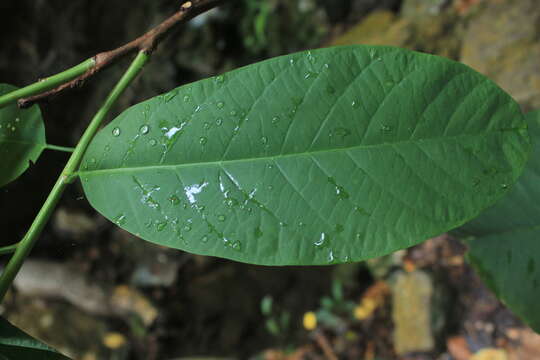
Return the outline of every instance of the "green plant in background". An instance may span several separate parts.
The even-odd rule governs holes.
[[[276,309],[276,306],[274,304],[274,300],[271,296],[267,295],[261,301],[261,312],[265,319],[265,327],[272,335],[276,337],[281,341],[285,340],[285,336],[288,329],[289,329],[291,316],[290,312],[285,309],[284,310]]]
[[[461,231],[478,237],[468,241],[472,262],[500,298],[532,327],[540,331],[540,319],[536,310],[540,266],[535,266],[535,236],[538,229],[535,184],[539,169],[530,142],[538,137],[539,112],[524,116],[515,101],[494,83],[466,66],[447,59],[390,47],[366,46],[339,47],[307,51],[275,58],[177,88],[131,107],[100,130],[109,109],[144,66],[159,39],[169,30],[161,28],[162,33],[151,32],[129,48],[102,54],[56,76],[17,91],[5,84],[1,89],[0,109],[0,185],[14,180],[46,147],[42,119],[37,106],[23,111],[14,102],[25,106],[37,99],[28,97],[91,74],[118,56],[138,52],[135,59],[92,120],[30,229],[19,243],[0,249],[3,254],[14,253],[0,276],[0,299],[4,296],[67,185],[80,178],[90,204],[113,223],[147,241],[195,253],[263,265],[313,265],[355,262],[381,256],[419,243],[429,238],[465,225]],[[0,349],[2,358],[30,359],[33,351],[45,352],[53,359],[62,356],[30,339],[3,320],[0,324]],[[177,24],[217,4],[216,0],[187,2],[173,19]],[[339,284],[322,308],[332,314],[339,303],[349,312],[352,304],[344,303]],[[278,333],[287,321],[275,318],[268,330]],[[267,299],[262,304],[263,315],[273,319],[272,306]],[[257,27],[265,28],[267,10],[260,9]]]

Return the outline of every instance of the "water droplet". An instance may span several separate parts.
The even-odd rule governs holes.
[[[184,103],[185,102],[189,102],[191,98],[189,95],[185,95],[183,98]]]
[[[172,195],[168,198],[169,201],[172,205],[176,206],[180,204],[180,200],[176,195]]]
[[[126,218],[125,214],[119,214],[114,220],[115,223],[120,226],[124,225],[126,222]]]
[[[385,132],[387,133],[392,131],[392,127],[388,125],[384,124],[382,125],[381,126],[381,132]]]
[[[149,145],[153,147],[153,145],[154,147],[157,143],[156,139],[150,139],[149,144]]]
[[[168,221],[166,220],[162,221],[156,221],[155,226],[156,224],[156,230],[159,232],[163,231],[167,226],[168,225]]]
[[[112,148],[108,145],[106,145],[104,149],[106,152],[110,151],[111,149]]]
[[[237,206],[239,204],[237,200],[233,198],[229,198],[224,200],[224,203],[230,208]]]
[[[329,177],[327,181],[333,185],[334,185],[336,194],[340,200],[344,200],[349,198],[349,195],[343,187],[337,184],[337,183],[334,178]]]
[[[254,232],[255,238],[259,239],[260,238],[263,236],[263,233],[260,227],[256,227]]]
[[[266,136],[262,136],[264,137],[261,137],[261,142],[264,146],[265,145],[268,143],[268,138]]]
[[[296,60],[291,58],[289,61],[290,65],[294,65],[295,61]]]
[[[274,124],[275,126],[275,124],[279,123],[280,119],[280,117],[279,116],[275,116],[272,118],[272,122],[271,120],[272,124]]]
[[[221,214],[217,216],[217,218],[220,222],[224,222],[226,220],[226,216],[222,214]]]
[[[274,168],[274,165],[270,164],[266,167],[271,170]]]
[[[171,101],[171,100],[177,96],[177,92],[170,92],[164,96],[164,100],[166,103]]]
[[[15,132],[16,131],[16,127],[14,125],[11,129],[12,132]]]
[[[222,101],[219,101],[217,104],[217,108],[220,109],[222,109],[225,105],[226,104]]]
[[[341,127],[337,128],[334,129],[334,130],[330,132],[330,136],[332,137],[333,136],[343,138],[350,135],[351,133],[352,132],[348,129]]]
[[[20,118],[16,118],[15,121],[15,122],[19,122],[20,120]]]
[[[230,242],[230,246],[233,250],[237,251],[241,251],[241,242],[239,241],[235,241],[231,243]]]
[[[237,111],[236,110],[232,110],[230,113],[231,116],[236,116],[237,115]]]
[[[140,127],[139,132],[141,135],[145,135],[149,133],[150,128],[149,126],[145,124]]]
[[[208,139],[205,137],[200,137],[199,142],[201,145],[205,145],[207,143]]]
[[[328,262],[331,263],[334,261],[334,255],[333,250],[330,250],[328,254]]]
[[[503,189],[507,189],[508,188],[508,184],[501,184],[501,188]]]
[[[224,81],[225,80],[223,75],[220,75],[215,78],[216,83],[222,84]]]
[[[201,238],[201,242],[203,243],[207,243],[208,241],[208,237],[209,236],[205,235]]]
[[[211,128],[211,124],[209,122],[205,122],[203,125],[203,127],[205,130],[209,130]]]
[[[112,134],[115,138],[116,137],[120,136],[121,132],[121,129],[117,127],[116,127],[112,130]]]
[[[320,235],[319,239],[317,239],[314,243],[315,246],[317,247],[321,247],[325,246],[327,242],[329,239],[328,235],[324,232],[323,231]]]
[[[371,214],[367,211],[361,207],[360,206],[356,206],[355,205],[354,210],[357,212],[364,215],[370,216]]]
[[[351,104],[353,108],[358,108],[360,106],[360,102],[355,100],[351,102]]]
[[[221,126],[223,123],[223,119],[221,118],[217,118],[215,122],[217,126]]]
[[[192,230],[192,226],[190,224],[186,224],[183,228],[184,231],[186,232],[190,232]]]

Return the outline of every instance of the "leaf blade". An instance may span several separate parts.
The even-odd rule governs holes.
[[[14,104],[0,109],[0,157],[2,160],[0,163],[0,187],[18,178],[28,167],[30,162],[36,162],[46,145],[45,136],[45,130],[39,107],[37,105],[25,110],[20,109]],[[18,88],[5,84],[0,84],[0,95],[13,91]]]
[[[536,257],[540,250],[538,240],[540,233],[540,209],[539,205],[540,193],[538,185],[540,178],[540,111],[527,113],[526,117],[534,145],[532,154],[523,174],[507,196],[491,208],[487,210],[479,217],[468,223],[460,229],[461,233],[477,237],[466,242],[468,246],[468,258],[481,277],[495,293],[500,300],[537,332],[540,332],[540,316],[538,311],[537,300],[540,295],[540,270],[536,263]]]
[[[0,316],[0,355],[10,360],[40,359],[47,360],[67,360],[68,358],[62,355],[47,345],[31,337],[16,327],[11,324],[5,319]]]
[[[227,74],[188,85],[128,109],[97,135],[84,158],[81,173],[84,189],[91,204],[111,220],[147,240],[196,253],[267,265],[322,264],[363,260],[409,246],[460,225],[502,196],[501,183],[513,183],[520,173],[528,151],[528,140],[521,112],[513,100],[487,79],[463,65],[444,59],[394,48],[360,46],[331,48],[280,57],[239,69]],[[501,172],[479,189],[474,186],[474,178],[483,174],[475,169],[490,165],[501,168]],[[463,167],[474,170],[459,175]],[[463,205],[462,193],[469,195]],[[453,161],[449,154],[465,162]],[[110,202],[115,197],[123,201]]]

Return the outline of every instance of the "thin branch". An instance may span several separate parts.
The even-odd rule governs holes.
[[[135,52],[142,51],[148,54],[154,51],[158,44],[176,27],[187,22],[193,18],[223,3],[228,0],[191,0],[183,3],[180,10],[157,26],[138,38],[116,49],[98,54],[92,58],[94,64],[86,72],[79,76],[48,91],[29,97],[19,99],[18,104],[20,108],[26,108],[38,102],[41,102],[53,97],[64,91],[82,86],[86,80],[92,77],[102,70],[124,57]]]
[[[17,244],[8,245],[10,246],[5,246],[0,248],[0,255],[10,254],[11,253],[15,252],[19,243],[15,243]]]
[[[140,72],[151,56],[144,51],[140,51],[122,77],[110,93],[102,106],[93,118],[77,145],[76,149],[71,155],[63,171],[58,178],[54,186],[24,237],[17,245],[13,254],[0,276],[0,304],[11,284],[51,216],[63,193],[73,178],[85,152],[106,116],[109,114],[110,110],[124,91]]]

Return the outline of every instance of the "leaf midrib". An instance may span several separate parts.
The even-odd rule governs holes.
[[[520,127],[508,128],[495,131],[490,131],[479,134],[462,134],[451,136],[441,136],[432,138],[418,139],[411,139],[395,142],[383,143],[368,145],[358,145],[334,149],[328,149],[302,152],[302,153],[281,154],[269,156],[265,156],[237,159],[222,160],[202,162],[195,162],[170,165],[155,165],[111,168],[79,171],[79,174],[86,174],[86,175],[99,173],[133,171],[160,169],[178,168],[195,166],[216,165],[222,165],[228,163],[234,163],[254,161],[279,159],[292,157],[307,156],[312,156],[319,153],[347,152],[353,149],[366,149],[415,143],[420,143],[431,142],[442,139],[442,142],[449,140],[454,140],[463,138],[488,136],[493,134],[526,130],[526,128]]]

